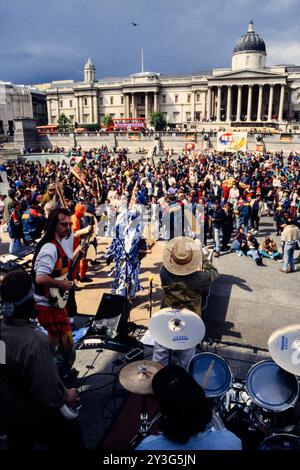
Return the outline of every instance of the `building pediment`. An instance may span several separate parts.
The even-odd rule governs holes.
[[[208,77],[208,81],[209,85],[212,81],[214,84],[219,81],[221,82],[225,80],[227,81],[229,80],[234,82],[239,80],[244,81],[264,81],[262,80],[272,81],[276,80],[276,82],[281,83],[285,83],[287,75],[286,73],[278,73],[270,71],[266,69],[258,70],[260,69],[247,69],[245,70],[231,71],[226,72],[222,72],[219,74],[215,74],[211,77]]]

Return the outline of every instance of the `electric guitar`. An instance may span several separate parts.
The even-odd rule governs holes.
[[[88,240],[83,240],[81,244],[78,248],[78,252],[76,255],[68,272],[60,277],[56,278],[58,280],[65,280],[72,281],[73,275],[79,261],[86,257],[87,250],[89,245],[89,241],[90,237],[88,237]],[[59,308],[64,308],[67,302],[69,294],[69,290],[66,290],[59,288],[50,287],[49,289],[51,298],[51,302]]]

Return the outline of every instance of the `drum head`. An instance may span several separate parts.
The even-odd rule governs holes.
[[[300,450],[300,437],[290,434],[278,434],[266,438],[258,447],[257,450]]]
[[[258,363],[251,367],[246,378],[246,389],[251,398],[256,405],[265,409],[279,412],[287,409],[294,404],[295,401],[298,396],[298,391],[299,387],[297,379],[295,376],[285,371],[278,366],[271,360],[266,360]]]
[[[191,361],[189,367],[189,372],[198,384],[203,387],[207,397],[218,397],[223,395],[229,388],[232,381],[232,374],[229,366],[225,360],[219,356],[213,353],[207,352],[196,355]]]

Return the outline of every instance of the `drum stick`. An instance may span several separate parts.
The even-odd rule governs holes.
[[[204,379],[202,384],[202,388],[204,388],[205,389],[208,383],[212,370],[213,366],[214,366],[215,360],[212,360],[210,365],[207,371],[204,376]]]

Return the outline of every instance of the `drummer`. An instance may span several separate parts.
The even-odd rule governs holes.
[[[161,414],[161,419],[160,426],[162,433],[158,435],[150,435],[143,440],[135,450],[242,450],[242,445],[240,439],[234,434],[224,427],[217,429],[212,423],[212,410],[211,405],[202,388],[185,370],[178,366],[174,365],[170,365],[158,371],[154,376],[152,382],[152,387],[154,394],[158,400]]]
[[[166,245],[163,254],[163,264],[160,271],[160,275],[163,292],[163,299],[161,308],[169,307],[174,308],[186,308],[201,316],[201,309],[202,295],[205,290],[209,288],[218,275],[218,271],[209,261],[209,252],[202,249],[199,241],[184,237],[177,237],[170,240]],[[178,351],[174,351],[172,355],[172,363],[180,365],[182,367],[187,368],[190,361],[195,354],[195,348]],[[166,365],[169,363],[169,350],[155,342],[152,360]]]

